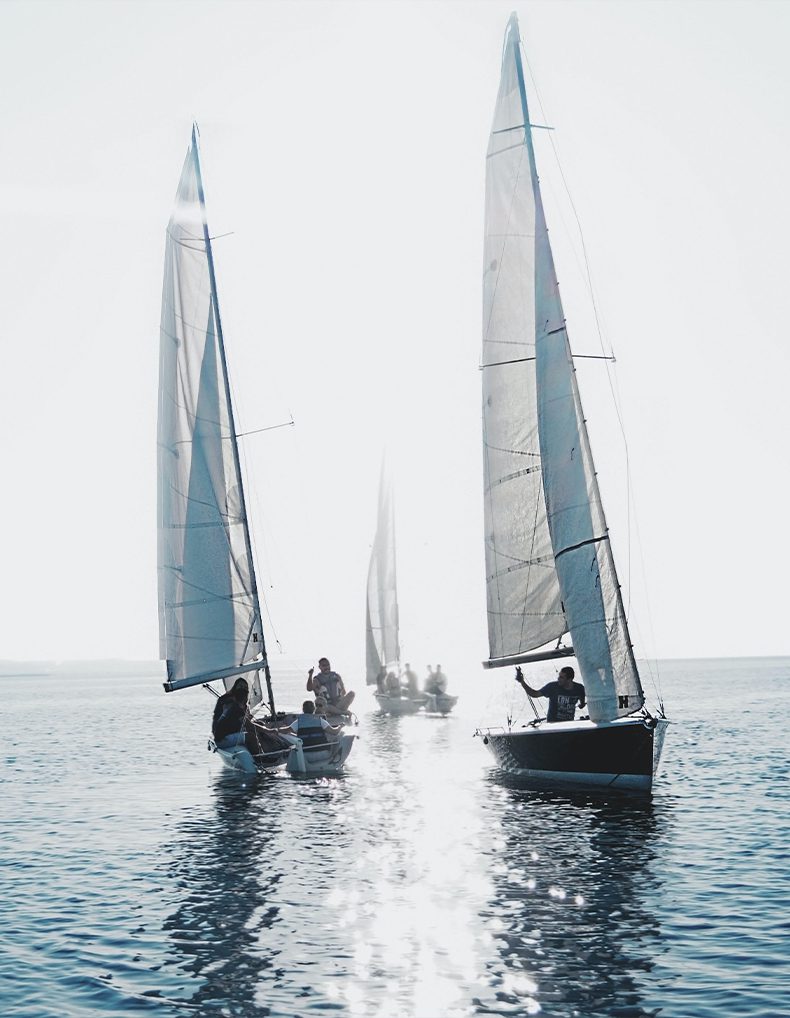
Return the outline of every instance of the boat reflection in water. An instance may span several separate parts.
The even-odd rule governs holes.
[[[496,891],[481,917],[491,930],[498,953],[488,964],[495,1013],[508,1013],[509,1007],[555,1015],[650,1015],[649,975],[660,940],[660,924],[651,902],[660,898],[660,882],[651,865],[664,839],[667,818],[662,805],[638,795],[598,796],[582,793],[549,793],[519,788],[514,779],[497,778],[490,782],[499,789],[492,794],[501,806],[489,849]]]
[[[242,787],[236,774],[223,771],[215,780],[213,812],[207,813],[202,807],[183,822],[168,876],[170,887],[179,887],[183,895],[176,911],[163,923],[163,930],[171,939],[171,960],[164,967],[173,966],[193,983],[185,996],[198,1013],[225,1013],[223,1009],[232,1001],[231,1013],[256,1018],[270,1013],[260,998],[260,988],[273,978],[283,944],[275,929],[282,921],[276,891],[283,874],[278,862],[282,852],[280,819],[260,811],[260,787],[256,782]]]
[[[374,713],[363,718],[356,762],[344,777],[295,781],[283,774],[261,778],[245,789],[229,771],[215,776],[211,802],[189,808],[164,853],[171,858],[166,884],[178,897],[165,924],[170,942],[166,995],[201,1014],[224,1013],[252,1018],[338,1011],[352,1015],[427,1018],[473,1014],[503,1015],[541,1013],[555,1016],[642,1013],[658,920],[648,904],[659,896],[652,861],[666,837],[662,805],[639,797],[604,801],[585,795],[546,794],[506,785],[475,751],[467,719],[453,715],[428,722],[418,716],[393,718]]]

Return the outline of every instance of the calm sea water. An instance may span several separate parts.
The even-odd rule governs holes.
[[[790,875],[790,779],[788,775],[790,658],[664,662],[659,671],[670,718],[663,768],[652,797],[539,793],[504,780],[473,730],[480,720],[501,721],[507,709],[524,709],[504,678],[478,677],[493,693],[482,707],[472,685],[454,684],[463,699],[448,719],[378,717],[365,691],[359,696],[360,738],[342,779],[295,779],[282,774],[245,784],[204,749],[211,699],[200,689],[167,696],[152,677],[7,677],[0,679],[3,710],[0,870],[0,1015],[30,1018],[81,1018],[94,1015],[285,1016],[349,1015],[414,1018],[475,1015],[777,1017],[790,1014]],[[301,676],[281,679],[282,702],[301,701]]]

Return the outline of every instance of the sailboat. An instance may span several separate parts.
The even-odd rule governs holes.
[[[272,731],[293,717],[276,713],[253,557],[218,300],[211,241],[208,228],[196,128],[182,170],[166,240],[160,338],[158,437],[158,571],[160,654],[167,667],[166,692],[219,682],[228,690],[240,676],[246,679],[249,687],[248,710],[260,743],[254,752],[245,745],[225,749],[209,743],[228,767],[248,774],[283,766],[298,773],[333,772],[343,766],[355,736],[342,734],[334,743],[308,750],[297,737]]]
[[[668,723],[661,705],[655,715],[648,710],[632,646],[593,462],[544,214],[529,116],[517,18],[512,14],[505,35],[500,83],[487,154],[483,296],[482,374],[485,542],[489,656],[483,667],[494,668],[574,657],[586,692],[589,717],[551,723],[538,717],[523,727],[477,731],[503,769],[546,782],[651,789]]]
[[[401,673],[395,539],[394,500],[391,480],[382,462],[379,485],[377,527],[369,564],[366,597],[366,684],[378,687],[375,696],[382,713],[397,715],[413,714],[430,705],[436,713],[447,714],[455,705],[458,698],[444,693],[431,697],[402,688],[399,681]],[[391,676],[397,686],[397,692],[387,687],[387,676]]]

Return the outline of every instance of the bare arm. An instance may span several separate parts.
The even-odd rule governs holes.
[[[313,686],[313,677],[314,669],[315,668],[311,667],[308,672],[308,677],[307,681],[306,688],[308,692],[312,692],[314,687]]]
[[[528,695],[535,697],[540,697],[544,695],[541,691],[536,690],[527,684],[523,677],[522,669],[517,666],[516,671],[515,680],[519,683]]]

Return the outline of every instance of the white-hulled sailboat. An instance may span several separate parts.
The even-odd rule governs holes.
[[[651,789],[668,721],[648,712],[633,652],[587,434],[544,215],[528,111],[517,18],[513,14],[506,30],[500,85],[487,154],[482,367],[486,578],[490,659],[483,666],[493,668],[574,656],[586,693],[590,719],[551,723],[539,719],[520,729],[487,729],[479,733],[503,768],[528,777],[553,782]],[[568,633],[573,645],[562,643]]]
[[[382,462],[379,489],[377,527],[369,564],[366,597],[366,684],[377,688],[375,695],[381,712],[396,715],[413,714],[429,706],[439,714],[450,713],[458,698],[441,692],[430,698],[421,692],[411,692],[400,684],[400,653],[395,538],[394,501],[391,480]],[[388,677],[397,690],[388,688]]]
[[[366,596],[366,684],[376,688],[375,696],[381,712],[391,714],[415,714],[421,707],[425,698],[410,697],[388,688],[387,677],[391,676],[399,688],[400,662],[399,627],[395,543],[394,506],[391,480],[382,462],[379,487],[377,527],[369,563]]]
[[[158,565],[160,656],[167,663],[167,692],[220,681],[229,690],[238,677],[246,678],[250,691],[248,710],[271,728],[287,719],[276,714],[260,608],[228,378],[210,236],[208,230],[196,132],[193,127],[192,142],[185,160],[166,237],[160,340],[158,439]],[[249,773],[287,764],[289,770],[324,773],[341,767],[355,737],[342,735],[337,742],[307,753],[298,738],[273,734],[261,727],[260,752],[253,753],[245,746],[217,750],[226,766]],[[265,704],[261,684],[262,674],[266,685]]]

